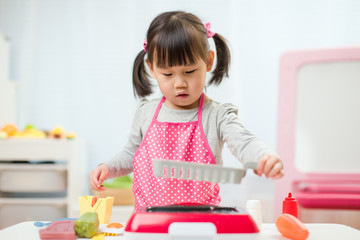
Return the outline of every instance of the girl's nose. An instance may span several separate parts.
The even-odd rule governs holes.
[[[176,78],[175,82],[174,86],[175,84],[175,88],[183,88],[187,87],[187,83],[186,80],[185,80],[181,77],[177,77],[179,78]]]

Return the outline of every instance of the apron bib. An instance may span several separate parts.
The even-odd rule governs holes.
[[[219,190],[218,184],[201,181],[185,180],[174,178],[160,178],[153,175],[152,159],[163,159],[171,161],[179,161],[208,164],[217,164],[207,141],[202,126],[201,118],[204,96],[202,93],[200,101],[197,121],[173,123],[174,122],[160,122],[156,120],[161,107],[165,100],[164,96],[158,105],[150,125],[141,144],[133,157],[133,167],[134,171],[133,186],[133,190],[135,198],[135,208],[151,206],[162,206],[176,204],[193,203],[211,205],[219,205],[220,201]]]

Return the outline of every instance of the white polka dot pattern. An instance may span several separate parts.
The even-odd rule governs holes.
[[[220,201],[218,184],[200,181],[185,180],[174,178],[158,178],[153,175],[152,159],[165,159],[171,161],[181,161],[211,164],[217,164],[208,144],[201,125],[201,116],[203,97],[202,95],[199,108],[199,117],[198,121],[182,123],[157,122],[156,118],[161,106],[165,99],[160,102],[153,119],[142,142],[133,159],[134,175],[133,189],[135,197],[135,208],[146,206],[157,206],[186,203],[192,203],[218,205]]]

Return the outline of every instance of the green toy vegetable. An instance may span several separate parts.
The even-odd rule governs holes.
[[[86,212],[79,218],[75,221],[75,231],[77,236],[81,238],[90,238],[94,236],[97,232],[99,225],[98,214],[95,212]]]

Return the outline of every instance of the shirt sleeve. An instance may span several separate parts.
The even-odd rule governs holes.
[[[239,161],[243,163],[247,163],[258,162],[259,158],[265,154],[272,154],[278,156],[275,152],[255,136],[243,126],[239,119],[237,115],[238,111],[235,105],[231,104],[222,104],[218,112],[218,132],[220,139],[226,143],[228,147],[231,152]]]
[[[141,123],[144,119],[144,113],[143,113],[145,102],[146,104],[147,100],[142,100],[139,104],[136,111],[130,131],[127,143],[122,150],[110,159],[103,164],[108,166],[110,170],[110,178],[123,176],[128,174],[133,171],[133,157],[141,143],[143,135],[141,128]]]

